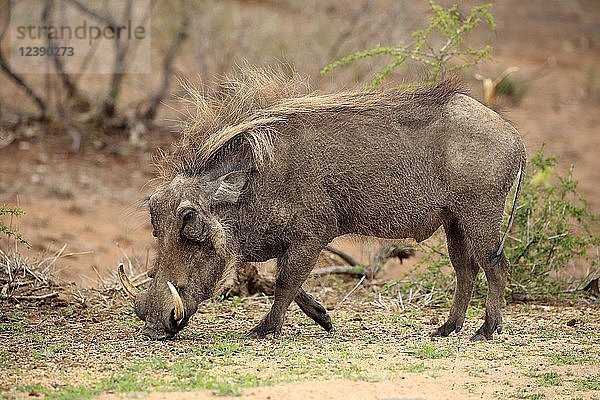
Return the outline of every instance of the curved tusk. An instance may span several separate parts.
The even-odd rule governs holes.
[[[123,263],[119,263],[118,268],[118,275],[122,286],[125,291],[130,297],[134,297],[135,298],[137,296],[138,290],[131,282],[125,273]]]
[[[173,299],[174,305],[174,320],[178,323],[184,318],[185,314],[183,302],[175,287],[171,282],[167,281],[167,285],[171,293]]]

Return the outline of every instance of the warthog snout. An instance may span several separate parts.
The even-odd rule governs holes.
[[[185,304],[179,292],[171,282],[166,282],[166,285],[162,286],[155,284],[148,289],[139,291],[128,278],[124,271],[123,264],[119,264],[118,273],[120,281],[127,295],[134,300],[134,308],[137,316],[142,320],[146,322],[142,332],[147,336],[153,339],[166,339],[172,337],[186,326],[191,315],[195,312],[196,306],[188,302],[188,311],[186,312]]]

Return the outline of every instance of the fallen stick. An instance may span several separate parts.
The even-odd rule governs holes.
[[[312,271],[311,274],[313,276],[318,276],[334,274],[340,274],[358,277],[364,277],[371,279],[372,275],[369,271],[355,266],[347,265],[335,265],[317,269]]]
[[[34,296],[13,295],[9,297],[16,299],[17,300],[36,301],[49,299],[58,297],[60,295],[56,292],[52,292],[47,294],[35,296]]]
[[[344,251],[335,247],[328,245],[325,248],[327,251],[336,255],[349,264],[349,265],[354,266],[359,264],[357,260],[354,259],[351,255]]]

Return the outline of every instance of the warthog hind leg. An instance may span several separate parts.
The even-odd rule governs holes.
[[[330,332],[333,328],[330,317],[326,309],[309,294],[305,292],[301,287],[294,300],[302,311],[324,329],[325,331]]]
[[[504,291],[508,275],[507,268],[507,261],[503,252],[497,254],[500,243],[500,228],[502,215],[504,207],[504,198],[499,198],[496,203],[491,199],[473,208],[470,214],[461,216],[461,223],[470,248],[470,252],[479,266],[484,270],[488,286],[485,310],[485,320],[483,324],[471,339],[473,341],[490,340],[495,332],[502,333],[502,318],[501,311],[504,300]]]
[[[444,223],[444,227],[447,239],[448,252],[456,274],[456,287],[452,306],[449,317],[445,323],[432,332],[432,336],[447,336],[453,332],[458,333],[462,328],[465,318],[467,309],[471,299],[474,284],[479,268],[470,255],[467,241],[463,230],[460,226],[456,218],[452,218]]]
[[[470,341],[478,341],[492,338],[494,332],[501,333],[503,327],[501,309],[503,301],[505,287],[508,275],[507,269],[508,263],[503,252],[498,260],[490,256],[483,268],[485,272],[488,283],[488,292],[486,302],[485,320],[483,324],[477,331]]]

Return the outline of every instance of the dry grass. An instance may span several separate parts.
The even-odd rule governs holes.
[[[373,393],[384,389],[396,395],[447,396],[450,392],[454,399],[481,398],[573,398],[592,399],[598,397],[600,325],[597,319],[598,303],[578,306],[525,304],[509,306],[505,318],[505,333],[490,342],[473,344],[467,339],[481,322],[483,309],[471,308],[465,330],[455,337],[432,340],[428,335],[446,316],[448,310],[407,304],[394,308],[392,299],[380,297],[372,286],[358,285],[355,279],[345,281],[332,276],[309,280],[307,289],[318,296],[330,310],[336,328],[332,334],[324,333],[294,306],[290,311],[281,337],[255,341],[243,336],[270,306],[271,298],[259,296],[206,303],[186,329],[173,340],[160,342],[146,339],[140,333],[141,324],[127,302],[115,288],[77,292],[73,287],[58,285],[22,260],[11,260],[10,274],[30,283],[21,290],[57,291],[57,298],[19,300],[12,295],[0,303],[0,375],[0,397],[11,398],[39,397],[52,398],[79,398],[128,396],[151,392],[177,392],[178,398],[209,398],[220,396],[254,395],[259,398],[289,390],[298,395],[325,388],[311,382],[328,382],[341,390],[355,382],[371,382]],[[357,391],[346,395],[349,399],[362,398]]]

